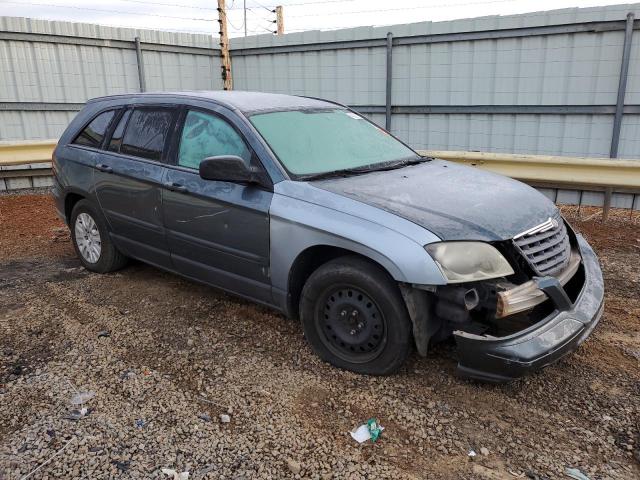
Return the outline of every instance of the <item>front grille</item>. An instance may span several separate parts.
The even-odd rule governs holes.
[[[537,275],[543,276],[556,274],[563,270],[567,265],[569,261],[571,248],[568,233],[563,220],[560,216],[556,218],[551,218],[542,224],[532,228],[514,237],[513,241],[515,245],[520,252],[526,259]]]

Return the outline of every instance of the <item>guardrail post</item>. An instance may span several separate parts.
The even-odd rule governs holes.
[[[609,216],[612,200],[613,188],[611,187],[606,187],[604,193],[602,220],[606,222]]]
[[[621,66],[617,96],[616,110],[615,113],[610,151],[610,158],[617,158],[624,106],[624,100],[625,98],[631,47],[634,23],[634,13],[628,12],[627,16]]]
[[[146,92],[146,83],[142,53],[140,38],[135,36],[135,47],[137,64],[139,83],[139,87],[141,92]]]
[[[389,132],[391,129],[391,107],[392,91],[391,93],[392,85],[392,46],[393,34],[388,31],[386,39],[386,91],[385,114],[385,129]]]

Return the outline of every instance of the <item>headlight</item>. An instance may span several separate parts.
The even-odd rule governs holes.
[[[486,243],[478,242],[458,241],[454,242],[444,242],[429,244],[424,247],[436,262],[449,283],[458,283],[496,278],[514,274],[513,270],[505,258],[492,246]]]

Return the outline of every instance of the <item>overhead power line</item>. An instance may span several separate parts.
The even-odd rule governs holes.
[[[251,0],[253,1],[260,7],[265,9],[266,10],[270,12],[273,12],[272,7],[268,7],[262,4],[257,0]]]
[[[229,18],[228,13],[227,15],[226,11],[222,11],[224,12],[221,12],[226,20],[233,29],[238,31],[243,30],[244,26],[245,26],[244,21],[242,23],[240,27],[237,27],[234,25],[233,24]]]
[[[350,2],[361,1],[359,0],[314,0],[314,1],[294,3],[287,3],[282,5],[288,8],[290,7],[301,6],[319,4],[345,3],[352,3]],[[275,9],[275,7],[280,5],[273,4],[275,5],[260,5],[264,8],[271,9]],[[229,8],[228,10],[236,9],[240,9],[243,7],[237,7],[233,8]]]
[[[115,1],[131,3],[146,5],[160,6],[185,8],[199,10],[217,12],[217,8],[195,6],[191,5],[176,5],[176,3],[170,3],[154,2],[139,0],[115,0]]]
[[[186,17],[147,13],[124,11],[119,12],[112,10],[68,5],[62,5],[46,3],[25,2],[11,1],[6,1],[3,3],[9,3],[19,5],[38,6],[42,6],[58,8],[72,9],[84,11],[93,11],[113,14],[116,13],[120,13],[128,15],[135,15],[148,17],[150,16],[164,18],[198,21],[211,22],[215,22],[215,19],[206,18]]]
[[[204,30],[187,30],[170,27],[163,28],[161,29],[149,27],[141,27],[137,26],[98,22],[96,25],[113,28],[124,28],[139,31],[159,31],[175,33],[202,34],[200,35],[214,36],[210,30],[202,31]],[[58,18],[41,17],[32,17],[41,20],[55,22],[59,22],[70,21]],[[260,33],[256,31],[255,33]]]
[[[273,20],[270,19],[265,17],[259,13],[257,12],[252,8],[247,8],[247,11],[251,12],[253,14],[260,19],[264,21],[269,23],[273,23]]]
[[[352,14],[377,13],[382,13],[396,11],[402,11],[452,7],[471,6],[478,5],[515,2],[521,0],[486,0],[479,2],[449,3],[434,5],[428,5],[413,7],[401,7],[385,9],[357,10],[359,11],[334,11],[322,13],[323,16],[345,15]],[[317,12],[312,14],[294,15],[287,18],[300,18],[304,17],[319,16]]]

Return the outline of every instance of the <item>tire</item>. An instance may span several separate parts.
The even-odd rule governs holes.
[[[319,357],[337,367],[363,374],[386,375],[393,373],[401,367],[410,353],[412,344],[411,322],[397,284],[384,270],[364,259],[353,256],[344,256],[326,263],[311,274],[303,289],[300,302],[300,315],[305,335],[313,349]]]
[[[80,200],[73,208],[69,224],[73,246],[81,262],[85,268],[93,272],[102,273],[112,272],[121,268],[127,263],[127,258],[117,250],[110,237],[106,221],[101,213],[87,200]],[[80,237],[84,233],[84,238]]]

